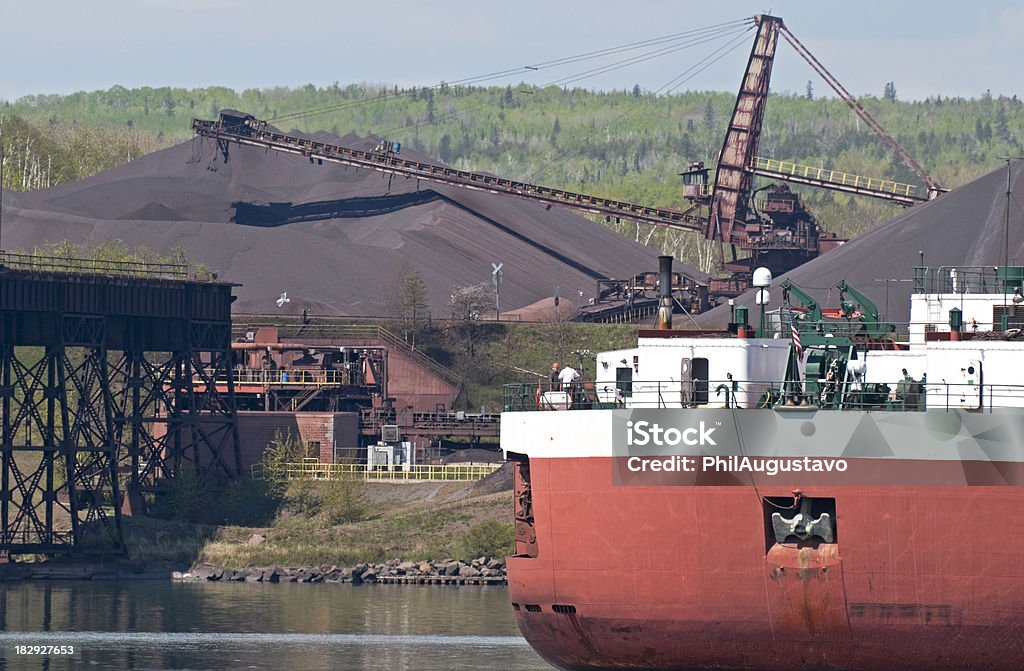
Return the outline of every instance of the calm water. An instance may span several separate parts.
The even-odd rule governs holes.
[[[287,670],[400,670],[552,671],[518,634],[505,588],[488,587],[349,585],[51,581],[0,583],[0,669],[200,670],[204,669]],[[74,657],[31,657],[15,654],[17,645],[74,645]]]

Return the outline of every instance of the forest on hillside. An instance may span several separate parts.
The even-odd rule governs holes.
[[[508,178],[654,206],[683,207],[679,176],[693,160],[714,167],[735,99],[733,93],[698,91],[659,96],[639,89],[609,92],[551,86],[458,86],[442,84],[435,87],[402,89],[394,86],[359,84],[233,91],[227,88],[122,88],[62,95],[38,95],[0,104],[3,187],[15,190],[36,189],[81,179],[172,144],[189,141],[192,118],[215,118],[221,108],[242,109],[282,129],[388,139],[460,169],[491,172]],[[878,96],[860,98],[861,105],[945,188],[955,188],[1005,164],[1001,157],[1024,155],[1024,104],[1015,96],[997,98],[986,92],[972,99],[935,97],[922,101],[899,101],[896,83],[888,82]],[[816,97],[810,81],[804,94],[771,95],[758,151],[762,157],[920,185],[920,181],[842,100]],[[898,214],[901,208],[878,200],[798,186],[807,206],[826,230],[851,238]],[[609,224],[624,234],[696,264],[697,245],[692,234],[622,222]]]

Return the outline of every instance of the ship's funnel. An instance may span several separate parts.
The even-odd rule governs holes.
[[[668,330],[672,329],[672,311],[673,307],[672,294],[672,256],[659,256],[659,301],[657,317],[655,328],[658,330]]]

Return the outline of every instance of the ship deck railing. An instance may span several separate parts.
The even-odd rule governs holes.
[[[872,382],[858,383],[841,381],[830,386],[825,379],[809,381],[727,380],[701,380],[685,383],[678,380],[616,382],[608,381],[584,381],[567,390],[564,386],[545,383],[516,383],[503,385],[503,410],[507,412],[530,411],[696,408],[773,409],[868,410],[910,412],[930,410],[959,410],[990,412],[1000,408],[1024,408],[1024,385],[932,382],[924,380],[878,383]]]
[[[916,294],[1005,294],[1012,296],[1020,293],[1024,279],[1024,266],[942,266],[935,268],[916,266],[914,270],[914,282],[913,289]]]

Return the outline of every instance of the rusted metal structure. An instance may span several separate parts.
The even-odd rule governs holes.
[[[245,341],[232,343],[236,363],[233,389],[240,410],[285,411],[295,412],[307,410],[325,412],[355,411],[371,405],[374,399],[387,398],[387,349],[383,347],[350,347],[322,344],[264,342]],[[216,383],[221,394],[227,390],[227,380],[219,379]]]
[[[929,200],[947,191],[931,176],[913,158],[870,114],[856,99],[817,59],[792,33],[781,21],[777,19],[783,37],[794,49],[833,90],[883,141],[900,159],[909,168],[918,176],[927,187],[928,191],[927,199]]]
[[[779,17],[761,15],[756,18],[758,30],[721,149],[713,184],[708,190],[708,170],[698,162],[684,175],[685,195],[694,205],[686,212],[705,222],[704,238],[719,242],[721,268],[732,271],[734,280],[746,278],[755,267],[764,266],[778,276],[840,245],[843,241],[831,233],[821,230],[815,218],[803,205],[798,195],[782,185],[754,190],[754,175],[883,199],[906,206],[925,201],[944,191],[800,43],[792,35]],[[809,167],[758,157],[758,151],[777,42],[781,34],[836,92],[928,186],[928,197],[915,195],[914,186]],[[725,246],[731,247],[731,259],[725,259]],[[767,191],[767,197],[758,202],[758,193]]]
[[[298,324],[281,324],[268,328],[239,320],[234,323],[235,395],[239,410],[300,413],[305,412],[358,412],[358,432],[364,445],[380,440],[385,426],[396,426],[403,439],[434,444],[449,438],[468,439],[473,443],[498,436],[498,415],[448,410],[457,395],[458,379],[452,372],[379,325],[345,324],[325,317]],[[243,319],[259,319],[258,315],[243,315]],[[224,380],[216,382],[223,390]],[[268,322],[276,317],[265,315]]]
[[[397,426],[402,435],[413,439],[420,438],[433,441],[445,438],[469,439],[471,444],[477,444],[482,439],[495,439],[499,436],[500,422],[500,413],[474,413],[448,410],[440,408],[433,412],[398,411],[387,408],[363,409],[360,414],[360,434],[367,438],[377,439],[381,437],[383,428],[390,425]]]
[[[555,205],[589,213],[648,224],[695,231],[700,230],[703,223],[694,216],[677,209],[652,207],[501,178],[494,175],[460,170],[446,166],[405,159],[392,152],[354,149],[281,133],[263,121],[242,112],[223,110],[218,120],[193,119],[192,128],[196,134],[216,140],[224,159],[228,160],[230,143],[235,143],[304,156],[313,161],[325,161],[407,177],[411,177],[434,183],[520,198],[547,205]]]
[[[157,489],[164,480],[189,472],[205,483],[239,476],[239,450],[231,374],[230,324],[231,284],[188,280],[182,267],[164,267],[155,272],[130,264],[106,264],[102,269],[57,259],[24,258],[2,254],[0,262],[0,555],[32,553],[123,552],[121,510],[138,510],[143,492]],[[226,394],[209,381],[227,378]]]
[[[194,119],[192,127],[195,134],[215,140],[225,161],[229,160],[231,143],[235,143],[307,157],[312,162],[329,162],[456,187],[515,197],[549,206],[554,205],[588,213],[653,225],[699,232],[704,228],[698,212],[682,211],[670,208],[657,208],[511,180],[484,173],[476,173],[424,162],[402,159],[394,151],[360,150],[281,133],[263,121],[242,112],[224,109],[217,120]],[[713,307],[716,296],[709,295],[705,278],[685,276],[685,283],[697,304],[695,313]]]
[[[732,244],[748,236],[735,229],[746,217],[747,200],[752,189],[753,176],[747,169],[758,148],[761,128],[768,96],[770,80],[781,19],[763,16],[759,18],[759,27],[721,149],[711,199],[710,211],[704,229],[706,239]]]

